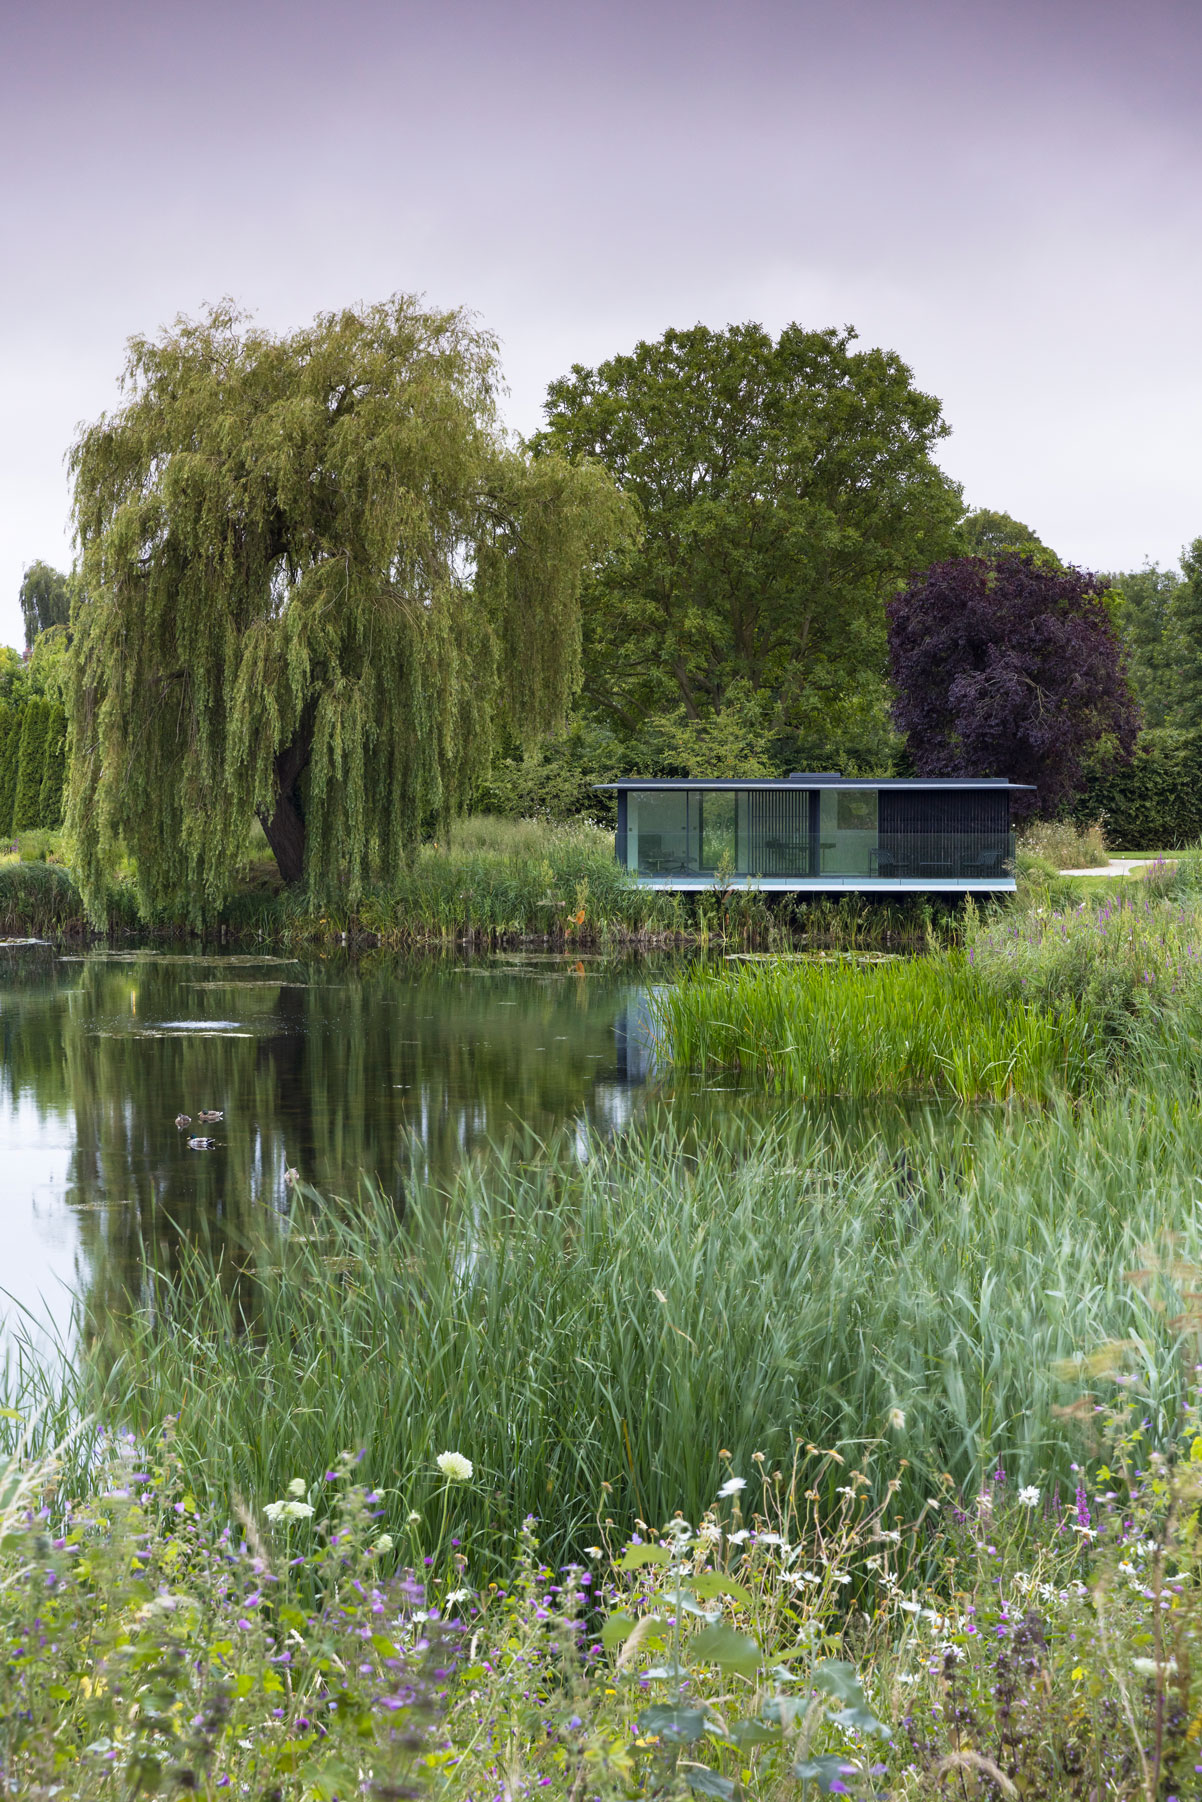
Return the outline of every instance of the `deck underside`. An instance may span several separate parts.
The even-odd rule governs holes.
[[[734,876],[721,882],[711,876],[670,875],[654,876],[640,874],[636,877],[639,886],[658,891],[704,892],[716,889],[745,890],[767,893],[859,893],[883,896],[902,894],[999,894],[1016,892],[1014,877],[971,878],[951,877],[925,878],[884,878],[826,875],[815,878]]]

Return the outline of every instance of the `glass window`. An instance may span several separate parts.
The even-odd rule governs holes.
[[[736,821],[736,797],[734,792],[702,792],[698,797],[700,804],[701,868],[707,872],[721,869],[734,873],[737,868]]]
[[[645,875],[669,875],[687,873],[689,869],[688,794],[682,791],[639,791],[629,793],[627,807],[627,866]]]
[[[878,791],[867,789],[849,790],[822,790],[820,801],[820,829],[821,869],[824,874],[855,876],[872,876],[878,874]]]

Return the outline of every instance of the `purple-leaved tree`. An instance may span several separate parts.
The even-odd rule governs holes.
[[[891,673],[897,696],[893,712],[920,776],[1003,776],[1035,786],[1034,797],[1015,796],[1016,812],[1051,812],[1073,796],[1080,783],[1082,754],[1108,734],[1128,756],[1138,731],[1139,713],[1127,682],[1121,645],[1104,598],[1107,583],[1093,574],[1006,552],[994,558],[964,557],[934,564],[887,605]]]

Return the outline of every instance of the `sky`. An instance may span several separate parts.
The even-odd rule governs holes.
[[[589,0],[340,0],[88,0],[0,1],[0,641],[22,642],[17,588],[30,561],[71,565],[67,451],[79,426],[118,404],[125,343],[228,294],[270,329],[290,330],[319,312],[404,291],[472,309],[501,339],[510,426],[534,430],[548,381],[678,326],[756,320],[768,327],[845,325],[903,356],[920,387],[941,397],[951,432],[939,455],[972,506],[998,507],[1026,521],[1065,558],[1095,570],[1171,564],[1202,528],[1202,5],[1190,0],[752,0]]]

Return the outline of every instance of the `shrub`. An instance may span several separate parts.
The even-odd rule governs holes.
[[[1018,841],[1019,852],[1048,866],[1055,872],[1065,869],[1106,866],[1110,860],[1101,821],[1083,825],[1069,819],[1033,821],[1025,827]]]

